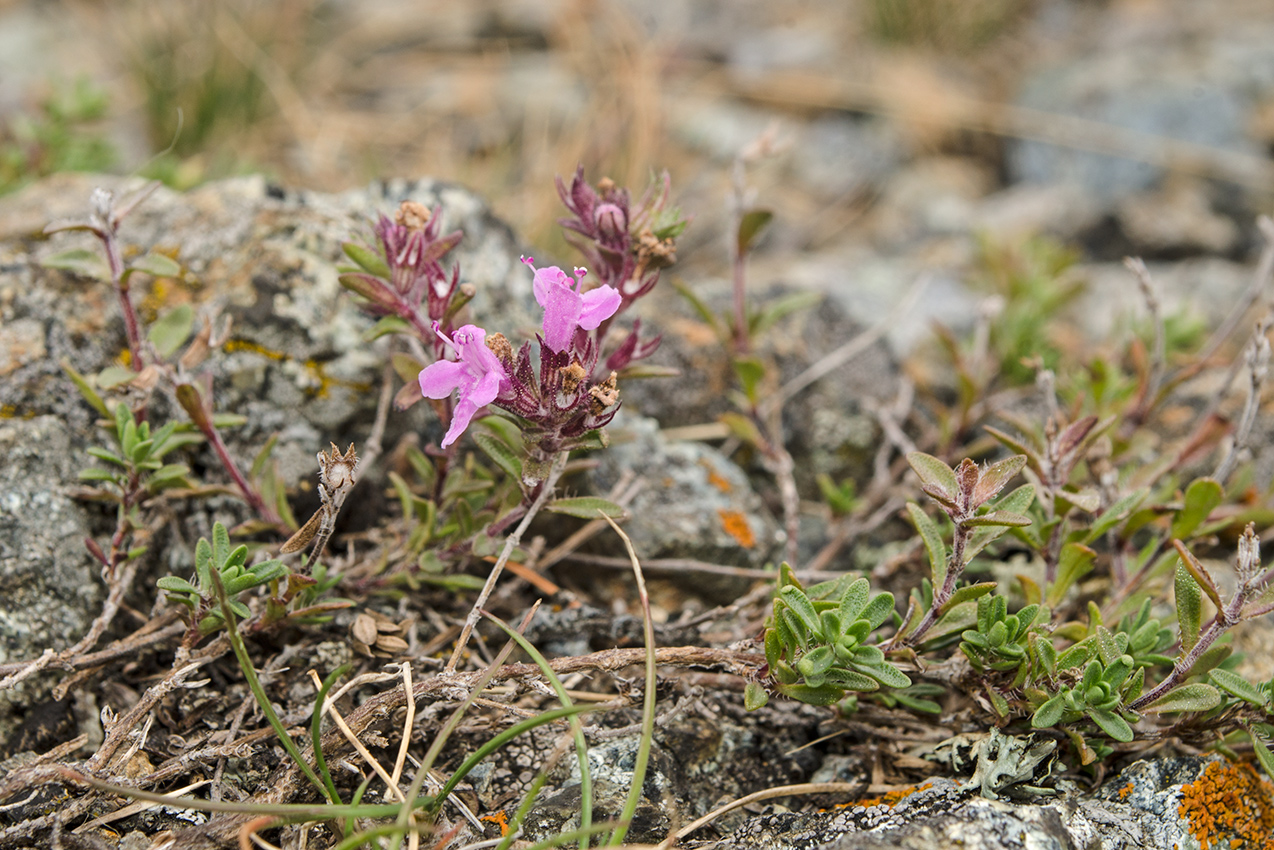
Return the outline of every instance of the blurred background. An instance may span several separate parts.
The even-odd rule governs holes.
[[[44,174],[67,169],[139,172],[180,188],[232,174],[261,173],[286,186],[338,192],[380,178],[431,175],[465,184],[486,197],[528,244],[565,252],[554,223],[560,211],[551,180],[582,163],[591,179],[606,175],[639,189],[658,171],[670,170],[677,200],[696,219],[682,244],[682,261],[719,269],[726,263],[732,184],[776,214],[757,258],[761,274],[809,284],[850,265],[865,270],[905,255],[909,262],[958,267],[977,251],[976,240],[1045,231],[1099,263],[1136,251],[1151,260],[1211,257],[1243,262],[1256,248],[1254,214],[1269,209],[1274,141],[1274,4],[1266,0],[540,0],[223,0],[0,0],[0,193],[14,192]],[[896,288],[897,270],[876,276]]]

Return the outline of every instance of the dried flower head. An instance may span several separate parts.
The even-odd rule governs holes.
[[[418,202],[408,200],[402,202],[394,217],[395,223],[412,231],[423,231],[432,217],[432,213],[428,208]]]

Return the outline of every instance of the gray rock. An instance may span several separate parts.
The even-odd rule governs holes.
[[[0,608],[0,663],[37,658],[46,648],[62,649],[81,639],[100,610],[103,587],[82,541],[92,533],[86,512],[67,492],[80,467],[72,447],[72,430],[55,416],[42,416],[33,419],[0,419],[0,550],[0,588],[4,588]],[[22,710],[46,694],[48,682],[36,677],[0,693],[0,743],[10,738],[13,723],[22,719]]]
[[[216,182],[182,195],[161,188],[126,219],[121,232],[126,251],[173,250],[187,272],[179,283],[156,289],[147,281],[134,286],[134,299],[143,315],[190,303],[202,317],[215,309],[234,319],[231,343],[208,363],[215,378],[217,410],[248,414],[249,423],[226,436],[238,453],[250,458],[271,434],[280,432],[279,452],[291,480],[314,474],[313,454],[329,442],[363,441],[373,423],[385,343],[366,343],[361,336],[373,324],[336,280],[343,240],[372,240],[367,224],[377,212],[391,212],[405,198],[443,207],[444,230],[462,228],[466,238],[447,259],[460,265],[462,282],[474,283],[478,293],[470,308],[478,320],[515,336],[537,325],[529,271],[520,265],[514,237],[479,198],[459,187],[433,180],[394,180],[338,195],[283,190],[255,177]],[[44,241],[33,238],[50,219],[83,217],[92,188],[101,184],[121,194],[138,183],[109,177],[63,174],[0,201],[0,366],[0,408],[15,416],[54,415],[71,425],[76,446],[94,439],[92,415],[58,365],[63,358],[83,374],[93,374],[113,362],[126,346],[117,301],[109,286],[41,267],[42,258],[72,247],[96,248],[84,233],[58,234]],[[441,425],[423,404],[406,414],[391,417],[387,443],[407,431],[441,432]]]
[[[797,850],[814,847],[838,850],[903,847],[912,850],[937,850],[954,846],[970,848],[1037,848],[1115,850],[1198,846],[1197,836],[1205,834],[1223,847],[1230,838],[1248,841],[1265,836],[1260,795],[1267,794],[1251,769],[1213,756],[1138,761],[1091,793],[1071,786],[1058,797],[1015,802],[985,799],[947,779],[935,779],[898,800],[803,814],[781,812],[759,816],[720,841],[705,846],[717,850]]]
[[[611,446],[601,457],[593,478],[597,492],[606,492],[627,469],[646,480],[645,487],[629,507],[631,518],[625,527],[640,558],[693,558],[720,564],[759,567],[769,558],[779,538],[778,528],[740,468],[717,450],[702,443],[665,441],[655,419],[621,414],[610,427]],[[720,588],[728,594],[737,587]]]
[[[1082,118],[1145,134],[1260,157],[1260,146],[1251,135],[1252,111],[1274,78],[1274,49],[1271,45],[1269,20],[1217,17],[1176,27],[1166,33],[1115,19],[1096,29],[1090,43],[1070,52],[1065,61],[1027,76],[1016,100],[1018,107]],[[1027,140],[1010,143],[1008,160],[1012,179],[1029,182],[1076,182],[1101,199],[1116,199],[1149,187],[1161,177],[1157,168],[1145,162]]]

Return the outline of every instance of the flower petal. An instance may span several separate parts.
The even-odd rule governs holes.
[[[453,417],[447,432],[440,445],[445,449],[459,438],[468,426],[479,405],[475,405],[468,397],[462,396],[457,403],[453,412]]]
[[[619,292],[609,285],[603,285],[586,293],[582,297],[582,306],[578,321],[579,327],[588,330],[596,329],[602,322],[614,315],[621,305],[622,298]]]
[[[466,388],[462,393],[462,399],[479,407],[489,404],[498,396],[502,382],[506,380],[502,368],[499,372],[491,371],[484,375],[474,384]]]
[[[553,351],[561,352],[568,348],[574,335],[583,303],[582,297],[566,286],[554,285],[545,291],[545,297],[539,301],[545,310],[543,326],[545,344]]]
[[[464,363],[449,361],[438,361],[424,368],[419,374],[418,379],[422,395],[427,398],[438,399],[446,398],[464,383],[469,376],[469,370]]]

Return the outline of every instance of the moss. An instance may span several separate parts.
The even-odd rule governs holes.
[[[1193,782],[1183,786],[1178,814],[1187,821],[1188,828],[1203,850],[1213,847],[1274,849],[1274,785],[1260,778],[1250,765],[1216,760],[1207,765],[1201,776]]]

